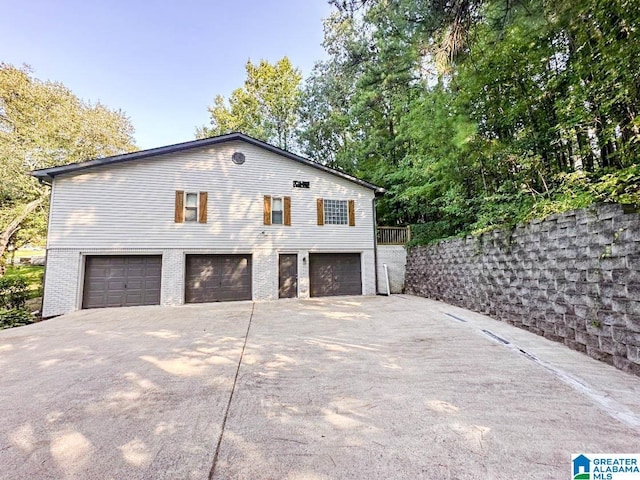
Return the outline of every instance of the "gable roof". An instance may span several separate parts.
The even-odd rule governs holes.
[[[179,152],[191,149],[200,148],[238,140],[246,142],[292,160],[345,179],[364,187],[374,190],[376,194],[381,194],[386,191],[382,188],[343,172],[326,166],[314,161],[295,154],[244,134],[237,132],[229,134],[186,142],[124,154],[42,169],[31,171],[32,175],[44,183],[51,184],[55,176],[68,173],[72,173],[97,167],[145,159],[167,154]]]

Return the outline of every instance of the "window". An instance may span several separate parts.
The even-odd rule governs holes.
[[[185,222],[198,222],[198,193],[185,193],[185,214],[184,218]]]
[[[283,198],[273,197],[272,200],[272,224],[276,225],[283,225]]]
[[[348,225],[348,202],[345,200],[330,200],[324,199],[324,224],[329,224]]]
[[[182,223],[186,222],[195,223],[195,222],[205,224],[207,223],[208,198],[208,192],[185,192],[181,190],[175,190],[175,212],[174,223]]]
[[[291,226],[291,197],[287,196],[281,197],[273,197],[269,195],[265,195],[264,198],[263,221],[264,225],[278,225]]]

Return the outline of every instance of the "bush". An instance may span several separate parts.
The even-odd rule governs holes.
[[[4,329],[9,328],[30,324],[34,322],[33,316],[28,312],[22,309],[15,308],[7,310],[0,310],[0,329]]]
[[[18,266],[8,266],[6,271],[5,278],[9,278],[13,279],[20,278],[24,280],[27,284],[28,298],[34,298],[42,296],[42,282],[44,267],[29,265],[20,265]]]
[[[0,309],[21,309],[25,307],[25,304],[28,297],[28,286],[26,281],[22,278],[13,278],[4,276],[6,277],[0,277]]]

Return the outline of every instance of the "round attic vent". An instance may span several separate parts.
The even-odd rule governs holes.
[[[232,156],[232,160],[235,164],[240,165],[244,163],[245,163],[245,155],[241,152],[234,152]]]

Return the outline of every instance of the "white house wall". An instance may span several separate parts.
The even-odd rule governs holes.
[[[179,245],[184,248],[214,248],[231,249],[239,247],[333,249],[348,247],[358,249],[372,248],[373,223],[372,204],[373,192],[350,181],[280,156],[258,147],[238,141],[203,149],[97,168],[87,173],[56,177],[48,240],[48,248],[174,248]],[[191,192],[208,191],[208,223],[174,223],[175,190]],[[316,198],[355,199],[356,226],[336,225],[317,226]],[[263,226],[263,195],[291,196],[291,226],[275,225]],[[246,154],[246,163],[242,165],[232,163],[231,156],[236,150]],[[292,188],[293,180],[310,181],[310,189]]]
[[[384,266],[386,263],[389,277],[389,286],[392,294],[397,294],[402,293],[404,288],[407,252],[404,245],[378,245],[377,250],[378,274],[378,292],[387,293]]]
[[[238,141],[198,150],[103,167],[82,173],[56,178],[53,189],[48,241],[47,267],[43,316],[48,317],[63,314],[81,307],[84,259],[87,255],[106,254],[162,254],[161,305],[177,305],[184,302],[185,255],[195,253],[223,254],[252,253],[252,288],[254,300],[272,300],[278,297],[278,253],[298,253],[299,297],[309,297],[308,262],[309,252],[361,252],[363,295],[376,294],[372,207],[373,191],[336,176],[280,156],[247,143]],[[207,224],[174,222],[175,190],[190,192],[208,192],[208,220]],[[338,225],[317,226],[316,198],[355,200],[356,226]],[[263,195],[291,197],[291,226],[263,224]],[[234,151],[244,152],[246,164],[236,165],[230,161]],[[310,181],[310,189],[293,188],[293,180]]]

